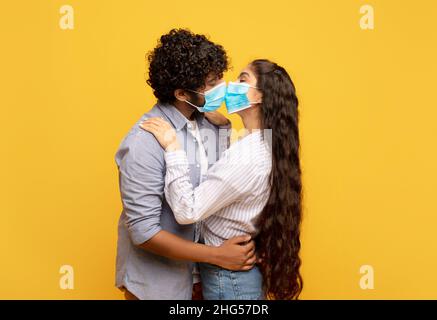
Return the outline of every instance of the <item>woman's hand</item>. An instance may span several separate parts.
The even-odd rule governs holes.
[[[149,118],[140,124],[141,128],[153,134],[158,141],[165,150],[166,151],[175,151],[181,149],[179,142],[177,139],[176,132],[172,126],[166,121],[158,117]]]
[[[205,112],[205,117],[213,124],[217,126],[224,126],[228,124],[230,124],[230,120],[224,116],[224,115],[217,111],[214,111],[210,112]]]

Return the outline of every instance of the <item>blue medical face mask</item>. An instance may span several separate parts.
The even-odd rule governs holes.
[[[204,96],[205,100],[205,104],[201,107],[197,106],[186,99],[185,101],[189,104],[194,107],[201,112],[209,112],[217,110],[221,105],[225,99],[226,89],[226,82],[221,82],[221,83],[212,88],[204,93],[199,92],[192,90],[188,90]]]
[[[236,82],[229,82],[225,98],[226,107],[229,114],[231,114],[248,108],[255,104],[261,103],[259,102],[250,102],[247,96],[247,94],[250,88],[259,89],[246,83]]]

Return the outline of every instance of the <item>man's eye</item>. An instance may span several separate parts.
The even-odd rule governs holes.
[[[240,84],[241,82],[245,82],[245,80],[243,79],[239,79]]]

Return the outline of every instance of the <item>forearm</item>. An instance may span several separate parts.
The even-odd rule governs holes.
[[[191,224],[200,220],[199,212],[195,209],[199,208],[199,203],[196,203],[194,188],[190,180],[188,165],[188,160],[184,151],[178,151],[176,152],[166,152],[165,156],[167,164],[166,168],[165,187],[164,189],[167,201],[173,211],[176,221],[180,224]]]
[[[184,239],[164,230],[160,230],[157,234],[147,241],[140,245],[140,247],[155,254],[176,260],[180,260],[216,264],[220,258],[220,251],[219,247],[214,247],[196,243]]]

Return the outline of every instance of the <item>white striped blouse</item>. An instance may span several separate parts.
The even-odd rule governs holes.
[[[270,149],[266,140],[262,139],[261,132],[257,129],[240,140],[234,143],[224,152],[219,160],[209,168],[205,179],[198,187],[193,188],[190,179],[188,161],[185,151],[181,150],[165,153],[166,166],[165,189],[164,188],[166,199],[172,210],[178,223],[183,224],[190,224],[201,221],[201,234],[206,245],[219,246],[226,240],[235,236],[250,234],[254,237],[257,233],[256,226],[256,220],[266,204],[270,193],[269,180],[272,159]]]

